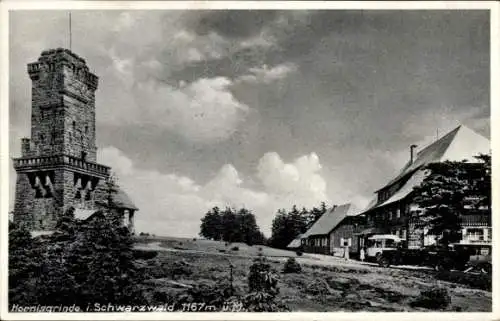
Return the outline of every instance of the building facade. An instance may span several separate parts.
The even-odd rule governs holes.
[[[347,247],[350,253],[357,253],[359,245],[357,234],[363,226],[363,219],[356,215],[360,212],[353,204],[343,204],[332,208],[332,209],[324,214],[315,222],[311,228],[302,235],[302,247],[305,252],[332,255],[342,255]]]
[[[365,229],[359,233],[362,242],[367,237],[374,234],[392,234],[398,236],[406,241],[408,248],[420,248],[424,246],[435,244],[437,236],[428,235],[426,230],[419,228],[419,215],[421,211],[413,200],[413,188],[421,184],[426,176],[425,166],[431,163],[446,161],[461,161],[466,160],[472,163],[478,162],[474,157],[480,154],[490,154],[490,144],[489,140],[462,125],[456,128],[431,144],[422,149],[415,157],[411,155],[410,160],[397,176],[380,189],[376,191],[376,195],[368,207],[362,214],[365,219]],[[491,245],[491,212],[485,211],[475,211],[460,217],[462,228],[462,244],[467,244],[476,241]]]
[[[66,49],[59,48],[42,52],[37,61],[29,64],[27,70],[32,83],[31,92],[32,101],[31,112],[31,137],[21,139],[21,156],[12,160],[17,174],[14,210],[14,221],[24,225],[32,231],[45,231],[53,229],[59,216],[70,207],[80,210],[96,210],[103,207],[98,204],[106,199],[104,184],[110,174],[110,167],[98,163],[96,158],[95,95],[98,85],[98,77],[90,71],[84,59]],[[137,208],[129,202],[121,211],[127,210],[132,218]]]

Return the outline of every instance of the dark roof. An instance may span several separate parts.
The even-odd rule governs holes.
[[[345,217],[357,215],[359,212],[354,205],[349,203],[334,207],[329,211],[323,214],[313,225],[313,226],[302,235],[302,239],[313,235],[325,235],[330,233]]]
[[[116,192],[112,194],[112,198],[113,206],[117,208],[133,210],[138,210],[138,209],[132,201],[131,199],[126,192],[124,192],[120,187]],[[107,203],[106,194],[101,194],[101,196],[98,201],[95,202],[98,203],[104,206],[107,206]]]
[[[138,210],[138,209],[132,201],[126,192],[125,193],[122,189],[118,189],[117,193],[113,195],[113,202],[117,207],[129,209],[134,210]]]
[[[417,169],[427,164],[440,161],[443,156],[448,148],[455,137],[461,126],[459,126],[450,132],[433,143],[429,145],[417,153],[416,157],[412,163],[408,162],[396,177],[390,181],[383,187],[378,190],[378,191],[390,186],[404,177],[413,172]]]

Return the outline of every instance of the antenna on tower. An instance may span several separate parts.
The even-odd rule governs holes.
[[[72,28],[71,21],[71,12],[69,12],[69,48],[71,52],[72,48],[72,31],[71,26]]]

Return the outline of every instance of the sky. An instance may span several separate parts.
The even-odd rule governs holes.
[[[86,60],[90,68],[99,78],[96,102],[98,161],[113,168],[119,183],[140,209],[136,216],[136,230],[161,235],[195,237],[199,231],[200,219],[213,206],[245,207],[253,211],[263,232],[269,237],[272,220],[278,208],[318,206],[324,200],[328,205],[352,202],[362,209],[372,197],[374,191],[392,179],[409,158],[409,145],[417,143],[421,148],[461,123],[486,137],[490,137],[490,27],[488,11],[354,11],[338,10],[308,11],[183,11],[151,10],[147,11],[72,11],[72,50]],[[64,11],[19,11],[10,13],[9,146],[11,157],[20,156],[20,137],[30,137],[31,85],[26,70],[27,63],[35,61],[43,50],[69,46],[68,13]],[[15,171],[10,167],[10,191],[12,204],[15,182]]]

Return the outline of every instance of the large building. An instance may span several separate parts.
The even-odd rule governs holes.
[[[98,77],[90,71],[84,59],[69,50],[60,48],[53,50],[43,51],[38,61],[28,64],[28,73],[32,83],[31,138],[21,138],[21,157],[14,159],[14,167],[17,173],[16,190],[14,209],[14,221],[24,225],[33,231],[49,231],[53,229],[58,218],[68,207],[75,207],[75,217],[87,217],[96,210],[111,203],[107,201],[105,182],[110,175],[110,167],[97,163],[95,95],[98,85]],[[133,230],[133,216],[137,208],[121,189],[112,194],[112,206],[125,216],[129,226]]]
[[[473,156],[490,153],[490,141],[465,126],[461,125],[413,155],[413,147],[411,151],[410,160],[397,175],[377,191],[374,198],[368,207],[362,214],[366,220],[366,229],[359,233],[359,238],[363,239],[367,236],[374,234],[394,234],[406,240],[409,248],[417,248],[435,243],[435,237],[427,234],[425,230],[417,228],[419,208],[414,203],[412,194],[413,188],[421,184],[425,177],[424,167],[431,163],[447,161],[461,161],[466,160],[472,163],[478,162]],[[461,216],[462,234],[462,244],[477,243],[491,244],[491,213],[486,211],[473,213]]]
[[[359,245],[358,238],[354,236],[363,226],[363,221],[358,215],[360,211],[352,204],[348,203],[343,205],[335,206],[329,211],[325,213],[300,237],[302,241],[302,248],[305,252],[332,255],[342,255],[346,246],[350,252],[357,253]]]

